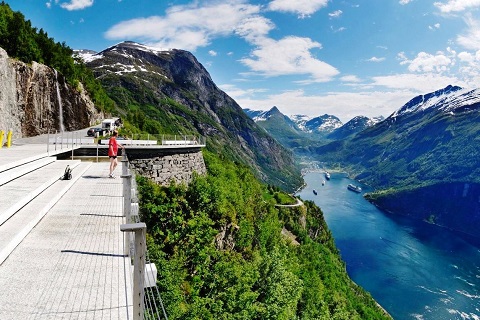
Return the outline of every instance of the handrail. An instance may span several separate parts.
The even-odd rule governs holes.
[[[81,131],[60,132],[56,130],[53,132],[47,131],[47,133],[33,137],[23,138],[19,138],[14,141],[25,142],[31,144],[46,144],[47,154],[53,148],[56,152],[58,149],[62,150],[65,148],[74,148],[74,146],[105,145],[109,143],[107,138],[98,140],[98,137],[92,137],[86,136],[85,132]],[[120,144],[136,146],[191,146],[206,147],[206,137],[199,135],[180,135],[158,134],[133,134],[126,137],[121,136],[117,138]],[[0,138],[7,135],[6,131]],[[11,133],[9,133],[10,138],[11,140]]]
[[[158,288],[156,284],[157,280],[157,270],[154,263],[149,263],[148,253],[146,246],[146,225],[140,221],[138,213],[138,205],[136,197],[136,185],[134,176],[129,169],[129,163],[127,154],[124,149],[122,156],[122,169],[124,208],[124,215],[127,223],[120,226],[121,231],[128,232],[125,237],[125,254],[129,256],[132,260],[134,268],[133,273],[133,295],[134,299],[133,304],[133,316],[135,320],[144,319],[146,315],[148,319],[161,319],[159,309],[156,303],[156,295],[159,300],[164,318],[168,320]],[[133,231],[134,237],[131,236]]]

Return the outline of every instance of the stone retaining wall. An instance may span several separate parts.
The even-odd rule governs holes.
[[[182,150],[177,153],[171,154],[159,155],[149,158],[129,158],[129,162],[136,172],[141,175],[150,178],[157,183],[164,186],[169,185],[172,180],[178,183],[184,183],[188,184],[192,179],[193,172],[196,172],[201,175],[206,174],[206,168],[201,150],[189,151]]]

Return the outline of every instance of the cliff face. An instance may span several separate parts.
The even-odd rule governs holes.
[[[95,123],[101,116],[96,110],[93,103],[85,93],[80,83],[79,88],[73,88],[65,82],[64,77],[53,69],[47,66],[33,62],[31,66],[19,61],[9,58],[6,52],[0,47],[0,130],[13,130],[13,138],[19,138],[33,136],[49,132],[78,130],[87,127]]]

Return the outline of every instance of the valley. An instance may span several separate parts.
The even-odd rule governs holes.
[[[407,215],[420,220],[426,220],[443,227],[480,237],[480,195],[477,190],[480,179],[480,168],[478,164],[478,151],[480,147],[480,89],[469,90],[454,86],[447,87],[412,99],[385,119],[370,119],[360,116],[335,129],[318,134],[303,132],[295,122],[286,116],[280,117],[277,112],[267,117],[267,112],[258,123],[280,141],[292,148],[297,156],[320,162],[327,168],[335,168],[349,173],[351,177],[370,186],[372,190],[366,196],[368,200],[383,209],[392,213]],[[277,129],[289,127],[292,134]],[[292,119],[303,117],[296,115]]]

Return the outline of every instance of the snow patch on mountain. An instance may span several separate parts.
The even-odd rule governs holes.
[[[97,59],[103,58],[103,55],[91,50],[82,49],[80,50],[74,50],[74,56],[76,56],[80,58],[86,63],[93,61]]]
[[[425,95],[421,95],[416,97],[411,100],[401,108],[393,113],[389,118],[395,118],[397,117],[415,113],[422,112],[432,109],[436,109],[443,112],[448,113],[454,112],[458,108],[464,109],[469,106],[480,103],[480,89],[473,89],[475,90],[466,89],[456,86],[450,86],[450,85],[445,88]]]
[[[300,130],[306,132],[308,131],[305,125],[310,119],[312,118],[306,115],[292,115],[288,117],[297,125],[297,126]]]

